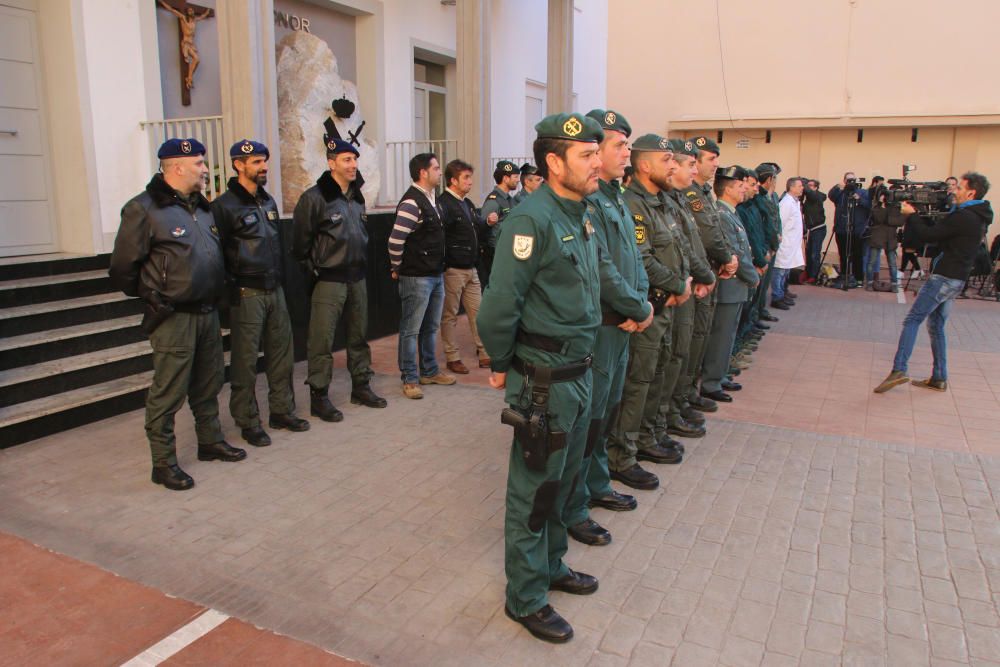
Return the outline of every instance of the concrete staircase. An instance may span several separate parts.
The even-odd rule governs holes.
[[[109,254],[88,257],[44,258],[24,262],[7,260],[0,266],[0,448],[8,447],[141,407],[152,378],[152,351],[140,326],[142,303],[113,290],[107,274]],[[228,331],[223,330],[224,344],[228,350]]]

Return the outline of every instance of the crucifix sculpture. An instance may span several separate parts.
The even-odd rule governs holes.
[[[175,15],[178,20],[180,63],[182,82],[182,105],[190,107],[191,101],[190,91],[193,87],[193,79],[195,71],[200,63],[200,59],[195,41],[196,26],[198,22],[214,16],[214,10],[187,2],[187,0],[156,0],[158,5]]]

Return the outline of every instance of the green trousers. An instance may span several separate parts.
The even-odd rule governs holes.
[[[568,575],[570,571],[562,559],[568,549],[567,520],[568,503],[575,484],[579,484],[580,463],[584,453],[591,401],[591,372],[576,380],[552,384],[549,393],[548,413],[550,431],[566,433],[566,447],[550,453],[544,471],[533,470],[524,463],[520,443],[514,438],[510,454],[504,534],[505,539],[506,605],[516,617],[530,615],[548,603],[548,590],[550,582]],[[530,404],[530,386],[520,374],[513,370],[507,373],[507,401],[514,407],[524,407]]]
[[[230,309],[231,343],[230,381],[231,386],[230,411],[237,426],[242,429],[260,426],[260,415],[255,393],[258,354],[262,344],[265,356],[265,371],[268,382],[268,405],[270,414],[294,414],[295,408],[292,381],[294,358],[292,331],[284,293],[281,288],[270,291],[242,288],[239,302]]]
[[[708,336],[712,331],[712,320],[715,316],[715,304],[717,297],[716,290],[712,290],[712,293],[703,299],[694,299],[694,329],[691,335],[691,348],[688,352],[688,360],[687,367],[680,377],[685,386],[677,388],[685,391],[684,398],[693,398],[698,392],[698,387],[701,382],[701,365],[705,360],[705,346],[708,341]]]
[[[721,382],[726,376],[728,370],[733,349],[740,312],[744,305],[743,301],[738,303],[723,303],[717,304],[711,332],[706,348],[703,370],[702,390],[712,392],[721,391]]]
[[[671,337],[670,359],[665,366],[655,420],[657,433],[664,432],[670,419],[679,417],[680,407],[675,401],[677,394],[686,394],[685,373],[688,367],[695,320],[695,299],[693,296],[684,303],[674,308]]]
[[[669,357],[672,316],[672,308],[664,308],[653,320],[650,326],[642,332],[633,334],[630,339],[628,368],[624,384],[617,422],[611,429],[607,442],[609,470],[622,471],[636,464],[636,454],[640,448],[648,448],[652,443],[652,434],[642,434],[643,422],[647,400],[653,387],[658,365],[665,364],[664,353]]]
[[[315,389],[326,389],[331,382],[333,365],[332,351],[336,329],[342,314],[346,316],[346,342],[347,366],[351,376],[353,386],[358,387],[368,384],[373,373],[371,369],[371,351],[366,339],[368,315],[368,302],[365,280],[352,283],[320,281],[315,285],[311,299],[311,312],[307,345],[308,371],[306,383]]]
[[[199,444],[213,444],[224,439],[219,419],[218,394],[224,382],[224,364],[222,340],[217,310],[205,314],[174,313],[150,335],[153,357],[154,375],[146,400],[145,426],[154,466],[177,464],[174,416],[187,399],[195,419],[195,430]]]
[[[628,361],[628,345],[630,334],[619,329],[615,326],[600,326],[595,341],[592,365],[593,383],[589,424],[584,452],[580,467],[580,482],[575,487],[569,502],[567,525],[572,526],[589,519],[588,503],[591,497],[603,497],[612,493],[608,468],[607,435],[609,424],[617,411],[622,392]]]

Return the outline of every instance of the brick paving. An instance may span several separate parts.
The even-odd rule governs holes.
[[[597,548],[572,543],[567,559],[571,567],[600,576],[601,589],[589,598],[553,593],[553,603],[576,627],[576,638],[565,647],[539,643],[503,615],[502,522],[509,430],[498,422],[502,395],[483,386],[485,374],[476,370],[452,387],[426,387],[423,401],[406,401],[399,393],[392,339],[376,344],[376,387],[390,399],[389,409],[378,411],[347,405],[347,375],[338,362],[332,399],[345,411],[345,421],[299,434],[277,433],[274,444],[236,465],[196,462],[189,414],[178,419],[181,464],[198,480],[193,491],[171,494],[150,484],[140,411],[0,452],[0,529],[176,596],[353,659],[377,665],[768,665],[1000,665],[1000,451],[987,447],[999,391],[1000,343],[987,337],[1000,312],[994,303],[961,301],[950,323],[953,391],[943,395],[905,386],[878,397],[870,389],[888,370],[897,326],[907,308],[885,295],[801,287],[799,303],[765,338],[735,403],[710,417],[708,437],[687,441],[689,454],[680,466],[655,466],[664,484],[656,492],[639,492],[639,510],[617,514],[595,509],[594,516],[615,535],[611,546]],[[911,429],[869,430],[887,410]],[[915,377],[930,364],[924,333],[912,363]],[[927,425],[939,422],[954,434],[928,437]],[[299,405],[307,405],[304,387],[297,383]],[[227,419],[231,443],[240,439]]]

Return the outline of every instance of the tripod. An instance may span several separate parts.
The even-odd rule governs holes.
[[[847,225],[846,242],[841,259],[845,269],[839,277],[842,282],[842,290],[847,292],[849,280],[853,277],[853,260],[852,256],[853,236],[853,220],[857,204],[856,194],[852,191],[848,192],[847,208]],[[834,226],[834,232],[828,240],[820,260],[820,268],[824,263],[831,244],[836,236],[836,223]]]

